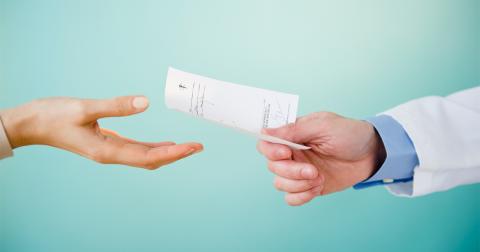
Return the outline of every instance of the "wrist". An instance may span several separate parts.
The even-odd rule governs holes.
[[[4,129],[10,144],[13,149],[32,144],[31,140],[32,140],[30,131],[35,128],[34,119],[34,114],[24,107],[26,106],[21,106],[19,107],[13,108],[0,111],[0,116],[2,120]]]
[[[370,138],[369,136],[368,152],[368,156],[367,161],[365,168],[365,173],[359,182],[365,181],[370,178],[376,173],[377,173],[380,168],[383,164],[386,158],[386,152],[384,144],[381,137],[373,125],[368,122],[363,122],[368,125]]]
[[[373,128],[374,132],[374,139],[373,158],[372,172],[370,176],[371,177],[372,176],[378,171],[385,161],[386,157],[386,150],[383,142],[381,137],[375,128]]]

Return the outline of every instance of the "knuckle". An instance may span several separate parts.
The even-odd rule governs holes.
[[[323,111],[318,111],[320,112],[315,112],[305,118],[305,120],[310,121],[314,120],[314,121],[318,120],[319,121],[328,121],[338,116],[334,113],[333,112]]]
[[[332,117],[336,114],[335,113],[327,111],[323,111],[321,114],[324,116],[322,117]]]
[[[91,113],[91,112],[88,106],[83,102],[79,100],[75,100],[70,103],[68,107],[70,113],[73,114],[77,115],[78,118],[80,118],[80,120],[86,119]]]
[[[86,114],[87,112],[87,107],[84,102],[78,100],[71,102],[71,109],[75,112],[82,114]]]
[[[315,117],[318,119],[325,119],[333,117],[335,114],[331,112],[325,111],[315,112]]]
[[[295,129],[296,125],[295,123],[291,123],[287,124],[284,128],[285,129],[288,131],[291,131]]]
[[[291,173],[291,176],[297,178],[303,178],[302,173],[302,168],[304,167],[299,166],[298,166],[291,167],[294,169],[290,169]]]
[[[290,138],[291,138],[292,134],[297,131],[296,130],[297,124],[295,123],[290,123],[288,124],[282,128],[283,133],[283,137]]]

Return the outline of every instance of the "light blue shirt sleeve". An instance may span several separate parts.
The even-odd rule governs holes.
[[[408,182],[413,179],[413,170],[419,164],[417,153],[411,140],[407,133],[404,129],[396,120],[389,116],[385,115],[377,116],[366,120],[373,125],[383,142],[386,152],[386,159],[380,168],[373,176],[362,182],[354,185],[355,190],[377,185],[383,185],[397,183]]]

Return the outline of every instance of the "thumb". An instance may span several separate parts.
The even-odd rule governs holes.
[[[284,139],[290,141],[292,141],[294,136],[295,131],[295,127],[296,127],[295,123],[291,123],[284,126],[276,128],[266,128],[262,129],[262,133],[268,135],[273,136]]]
[[[148,108],[149,103],[148,99],[144,96],[124,96],[111,99],[97,100],[86,100],[86,106],[87,116],[95,119],[100,118],[107,117],[111,117],[126,116],[139,113],[144,111]]]
[[[285,140],[297,143],[306,143],[313,139],[318,132],[318,121],[311,115],[309,115],[304,117],[298,118],[295,123],[291,123],[281,127],[277,128],[263,128],[262,133],[273,136],[281,138]]]

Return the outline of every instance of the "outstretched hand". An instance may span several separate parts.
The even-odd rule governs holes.
[[[257,146],[258,150],[268,159],[268,167],[276,176],[274,182],[275,187],[281,191],[287,192],[285,199],[289,205],[301,205],[310,201],[315,197],[340,191],[350,187],[368,178],[376,172],[385,159],[385,150],[382,142],[372,125],[368,122],[346,118],[333,113],[325,112],[318,112],[298,119],[296,122],[277,129],[264,129],[264,133],[297,143],[311,146],[310,150],[303,151],[293,150],[284,145],[276,144],[260,141]]]
[[[67,150],[104,164],[122,164],[149,169],[155,169],[201,151],[204,147],[198,143],[192,143],[176,144],[172,142],[141,142],[124,137],[111,130],[101,128],[97,119],[108,117],[128,116],[145,111],[149,104],[148,99],[143,96],[126,96],[112,99],[100,100],[68,98],[51,98],[36,100],[22,106],[2,111],[0,113],[3,122],[12,148],[36,144],[47,145]]]

